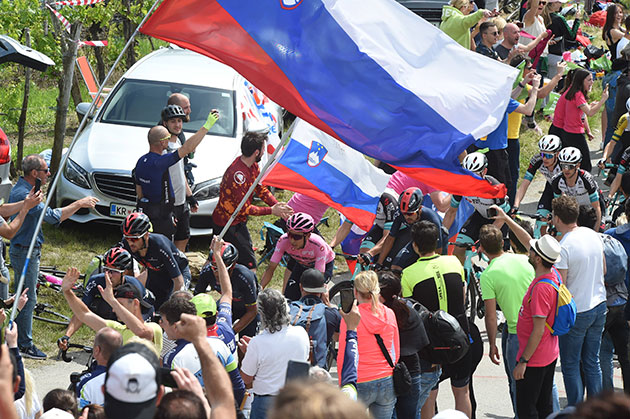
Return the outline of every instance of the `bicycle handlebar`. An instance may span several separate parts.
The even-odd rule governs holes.
[[[67,363],[71,362],[74,358],[73,356],[68,356],[67,354],[67,350],[71,348],[75,348],[80,349],[86,352],[87,353],[92,353],[93,349],[92,347],[84,345],[72,343],[68,343],[66,351],[61,349],[60,348],[58,357],[60,356],[63,360],[63,361]]]
[[[538,221],[549,221],[549,217],[548,216],[544,216],[540,214],[536,213],[535,214],[531,214],[519,211],[519,212],[516,213],[516,215],[520,215],[528,217],[534,219]]]

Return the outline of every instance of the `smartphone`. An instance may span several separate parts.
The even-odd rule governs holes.
[[[487,213],[489,217],[496,217],[498,214],[497,209],[495,208],[488,208]]]
[[[177,388],[177,385],[174,379],[171,374],[172,370],[166,367],[160,367],[159,372],[160,380],[161,384],[167,387],[173,388]]]
[[[340,289],[340,298],[341,308],[344,313],[349,313],[351,310],[353,305],[354,299],[354,297],[353,288],[348,288],[344,289]]]
[[[286,377],[285,381],[288,382],[295,379],[304,379],[309,377],[310,364],[307,362],[289,360],[288,363],[286,373]]]
[[[34,192],[36,193],[40,191],[41,186],[41,182],[42,182],[40,178],[36,178],[35,181]]]

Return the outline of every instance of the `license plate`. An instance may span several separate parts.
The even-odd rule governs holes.
[[[110,216],[112,217],[121,218],[125,218],[132,212],[136,210],[135,206],[130,206],[121,204],[117,204],[114,203],[110,204]]]

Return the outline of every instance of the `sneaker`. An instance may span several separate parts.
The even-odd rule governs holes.
[[[27,348],[22,347],[19,349],[21,354],[23,357],[28,358],[39,360],[45,360],[48,356],[40,350],[39,350],[34,344]]]

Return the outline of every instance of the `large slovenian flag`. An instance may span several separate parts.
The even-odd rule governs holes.
[[[513,68],[463,48],[441,31],[392,0],[165,0],[140,30],[144,33],[214,58],[234,68],[275,102],[319,129],[367,155],[388,163],[402,171],[441,190],[469,196],[490,197],[502,196],[505,192],[503,185],[494,187],[462,169],[457,158],[474,140],[492,132],[504,117],[513,82],[517,73]]]
[[[266,173],[262,180],[263,184],[298,192],[320,201],[339,211],[360,228],[367,231],[372,227],[379,199],[386,187],[389,176],[366,160],[363,155],[303,121],[297,119],[290,140],[280,156]]]

